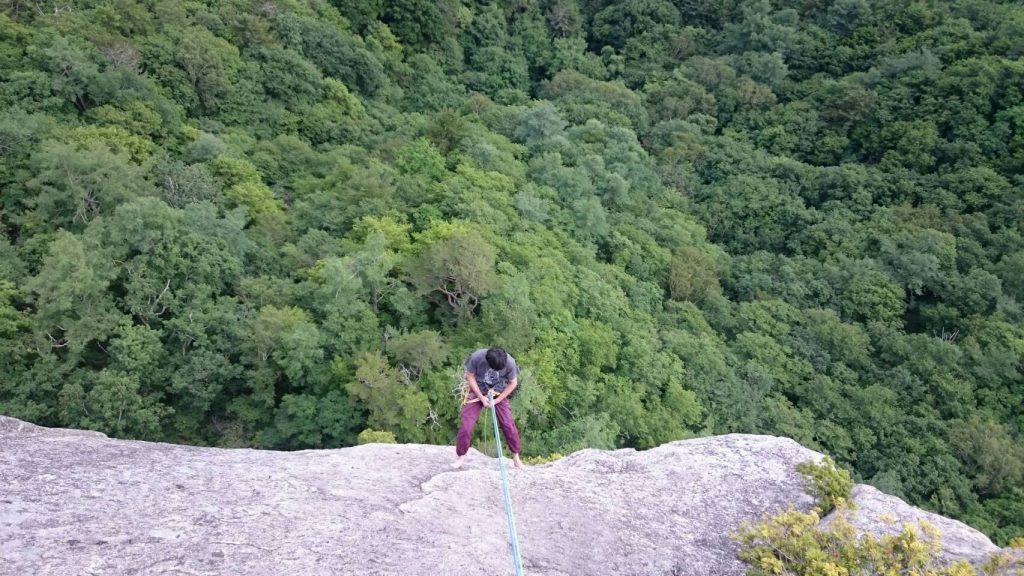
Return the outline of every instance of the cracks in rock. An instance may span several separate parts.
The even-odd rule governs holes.
[[[211,544],[220,544],[234,546],[246,546],[266,551],[277,552],[279,548],[269,548],[261,546],[246,542],[220,541],[210,541]]]
[[[432,493],[425,485],[440,476],[447,474],[455,474],[460,472],[456,470],[443,470],[443,469],[432,474],[424,480],[417,482],[417,485],[420,490],[420,494],[397,503],[396,507],[398,511],[405,515],[409,513],[404,508],[410,504],[424,499],[424,498]]]
[[[138,573],[144,573],[158,565],[169,562],[182,563],[184,562],[184,557],[179,555],[165,558],[152,562],[140,569]],[[186,570],[177,566],[173,566],[166,568],[162,568],[161,572],[176,572],[198,576],[206,576],[212,573],[204,573],[202,574]]]

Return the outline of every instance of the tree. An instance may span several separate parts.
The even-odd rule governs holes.
[[[926,289],[937,292],[952,272],[955,259],[955,240],[951,235],[932,229],[918,229],[901,231],[881,239],[880,246],[881,258],[891,271],[892,277],[900,284],[915,294],[920,295]]]
[[[36,310],[34,325],[40,350],[59,353],[65,350],[73,358],[79,357],[93,342],[105,342],[124,318],[115,307],[108,288],[116,270],[102,255],[95,244],[62,230],[56,234],[38,274],[27,281],[26,288],[32,295]]]
[[[767,0],[749,0],[741,3],[740,7],[742,18],[725,25],[723,37],[723,49],[733,52],[778,52],[785,55],[790,51],[797,35],[796,29],[798,18],[797,12],[789,8],[773,12],[771,5]]]
[[[1008,432],[1005,426],[989,421],[974,419],[957,423],[949,430],[949,442],[954,452],[973,480],[980,493],[984,495],[993,495],[1001,493],[1014,486],[1020,487],[1024,479],[1024,452],[1019,444]]]
[[[538,322],[537,314],[530,295],[530,284],[523,274],[506,275],[502,277],[498,288],[481,301],[480,336],[483,340],[497,343],[509,350],[528,350],[534,346]]]
[[[420,138],[406,144],[398,150],[395,159],[395,166],[404,174],[415,175],[435,181],[441,180],[445,176],[446,170],[444,156],[425,138]]]
[[[53,413],[53,386],[33,381],[30,375],[33,367],[40,367],[47,362],[32,352],[32,319],[26,311],[19,309],[18,292],[14,283],[7,280],[0,280],[0,368],[5,376],[0,381],[0,410],[5,414],[35,422],[51,422],[55,420]],[[53,367],[48,364],[45,371],[50,374]]]
[[[219,177],[225,187],[224,195],[238,205],[243,206],[252,217],[273,217],[281,214],[282,207],[279,201],[275,198],[273,193],[263,182],[256,167],[246,160],[222,155],[217,157],[211,164],[215,175]]]
[[[173,62],[182,71],[190,89],[195,95],[198,110],[209,113],[216,111],[221,102],[231,92],[235,74],[240,66],[238,49],[223,39],[215,36],[205,28],[195,27],[186,31],[177,39]]]
[[[110,288],[119,295],[119,307],[145,326],[156,326],[173,316],[184,315],[205,305],[238,281],[242,273],[241,250],[232,252],[226,241],[242,242],[240,224],[214,217],[209,224],[220,229],[215,232],[198,229],[208,213],[204,214],[200,208],[187,212],[174,209],[155,198],[142,198],[119,206],[112,216],[94,226],[112,260],[120,263]]]
[[[384,288],[383,278],[368,276],[369,285],[359,278],[359,270],[354,270],[352,262],[343,258],[329,257],[317,262],[308,272],[311,283],[310,290],[311,308],[316,311],[318,322],[325,332],[325,341],[335,353],[347,356],[367,349],[370,345],[379,341],[381,332],[378,318],[369,300],[376,296],[372,290]]]
[[[97,55],[93,49],[76,39],[71,39],[58,35],[49,46],[45,48],[45,65],[53,80],[52,88],[58,97],[66,103],[71,103],[78,112],[83,112],[94,104],[94,89],[99,80],[100,74]]]
[[[542,84],[540,94],[546,99],[553,101],[565,120],[572,124],[583,124],[592,119],[614,126],[626,126],[638,131],[646,128],[648,120],[639,95],[630,90],[621,82],[603,82],[589,78],[573,70],[562,70],[549,81]]]
[[[673,299],[693,301],[699,303],[708,293],[721,291],[718,281],[717,266],[709,256],[695,248],[687,247],[676,253],[669,270],[667,280],[669,295]]]
[[[345,389],[351,396],[364,404],[368,410],[367,424],[372,428],[393,432],[401,441],[416,441],[424,436],[423,430],[429,410],[426,396],[411,382],[394,369],[380,353],[364,353],[356,360],[354,377],[345,384]],[[335,360],[336,372],[340,369],[339,361]]]
[[[259,52],[261,82],[267,94],[289,103],[297,103],[316,99],[320,96],[322,79],[316,67],[301,55],[293,50],[282,48],[261,48]]]
[[[708,228],[711,239],[720,240],[736,252],[747,252],[762,249],[778,252],[785,250],[788,235],[803,227],[811,218],[800,199],[788,193],[775,180],[767,180],[751,176],[736,176],[730,178],[720,185],[706,188],[697,196],[702,214],[708,222],[716,222]]]
[[[361,415],[346,395],[339,390],[333,390],[323,397],[306,394],[291,394],[283,396],[275,413],[274,426],[264,431],[260,444],[269,448],[282,449],[300,449],[350,446],[356,443],[355,431],[362,423]]]
[[[871,15],[870,4],[865,0],[837,0],[828,9],[825,14],[824,23],[826,27],[838,34],[844,35],[848,34]]]
[[[369,52],[361,38],[350,34],[326,20],[319,21],[298,15],[292,12],[286,12],[275,19],[275,27],[285,46],[298,51],[325,75],[341,81],[346,85],[364,94],[372,95],[385,88],[388,82],[383,66],[377,57]]]
[[[645,32],[660,26],[677,26],[680,21],[680,13],[672,3],[666,0],[632,0],[628,2],[612,4],[595,15],[592,31],[595,41],[601,45],[609,45],[616,48],[622,48],[630,37],[639,36]]]
[[[684,77],[678,71],[669,78],[661,82],[651,83],[646,87],[646,99],[649,112],[653,122],[657,122],[676,119],[686,119],[692,114],[707,114],[714,115],[717,109],[715,98],[710,94],[699,84]]]
[[[407,268],[408,278],[420,295],[426,296],[457,317],[464,317],[473,314],[481,299],[497,287],[497,277],[494,270],[496,254],[494,249],[478,232],[455,230],[444,238],[428,243]]]
[[[470,59],[471,69],[464,74],[464,82],[468,89],[482,92],[500,101],[516,102],[525,100],[529,84],[528,62],[521,53],[496,46],[486,46],[474,52]]]
[[[101,214],[111,213],[116,206],[133,198],[155,193],[140,167],[132,163],[124,153],[116,153],[103,144],[68,144],[49,140],[42,144],[29,161],[28,167],[35,174],[24,186],[32,196],[25,201],[33,207],[33,219],[24,224],[46,230],[54,230],[61,227],[79,231]]]
[[[451,9],[450,5],[446,2],[439,3],[426,0],[400,0],[387,3],[383,11],[383,21],[388,24],[403,43],[416,48],[426,48],[432,44],[436,43],[453,32],[443,19],[441,9]]]
[[[121,438],[155,439],[160,437],[160,420],[168,412],[167,408],[141,393],[139,383],[135,376],[117,371],[104,370],[95,375],[95,380],[85,387],[77,382],[66,383],[60,392],[61,419],[65,426],[96,430]]]
[[[412,379],[416,379],[427,371],[441,366],[446,359],[448,350],[439,333],[431,330],[421,330],[391,337],[386,342],[387,351],[400,370],[409,374]]]
[[[839,305],[848,318],[857,319],[867,322],[877,322],[890,325],[898,325],[906,306],[903,290],[885,275],[877,271],[866,271],[866,273],[854,276],[846,286]]]
[[[307,390],[318,391],[325,382],[328,375],[322,365],[324,355],[320,331],[305,311],[294,307],[280,308],[270,305],[262,307],[252,323],[249,335],[242,347],[248,356],[247,361],[257,370],[273,370],[274,384],[285,390],[299,392]],[[282,376],[286,378],[286,384],[276,382]],[[274,393],[273,388],[263,392],[269,395]],[[275,398],[268,396],[267,401],[272,402]]]

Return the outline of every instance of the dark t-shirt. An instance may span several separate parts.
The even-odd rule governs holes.
[[[499,371],[491,369],[486,360],[487,348],[475,350],[468,358],[465,363],[466,370],[474,373],[481,392],[485,395],[492,389],[498,393],[504,391],[510,381],[518,376],[518,368],[512,356],[507,354],[507,362],[505,368]]]

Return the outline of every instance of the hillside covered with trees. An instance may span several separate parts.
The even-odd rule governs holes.
[[[831,455],[863,482],[976,526],[1005,544],[1024,528],[1024,7],[994,0],[512,0],[501,2],[443,0],[0,0],[0,413],[45,425],[98,429],[114,436],[206,445],[294,449],[351,445],[365,428],[391,432],[401,441],[452,444],[461,397],[454,393],[464,355],[477,347],[500,343],[525,367],[515,407],[528,455],[583,448],[648,447],[694,435],[737,432],[783,435]]]

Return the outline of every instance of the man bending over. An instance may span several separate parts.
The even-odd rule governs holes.
[[[451,466],[458,468],[462,466],[471,443],[473,431],[477,420],[484,407],[491,407],[495,410],[501,431],[512,454],[516,468],[522,468],[520,457],[521,445],[508,397],[517,387],[518,368],[514,359],[501,348],[493,347],[488,349],[478,349],[469,356],[465,362],[469,389],[461,413],[461,424],[458,432],[456,446],[457,459]],[[495,395],[492,403],[488,395],[492,390]]]

